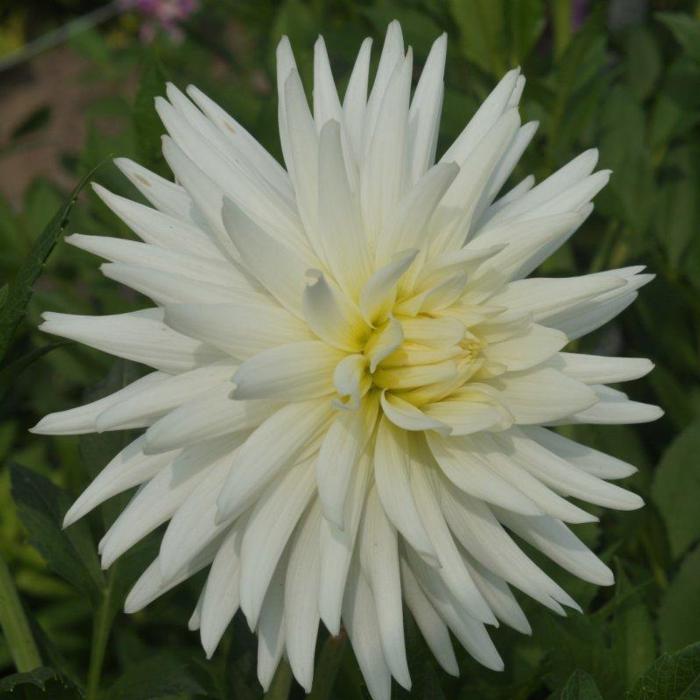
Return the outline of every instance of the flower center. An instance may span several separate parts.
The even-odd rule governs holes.
[[[444,399],[459,389],[477,374],[484,364],[482,353],[484,343],[466,328],[465,324],[453,317],[433,317],[428,315],[406,316],[392,316],[372,330],[361,352],[347,357],[339,363],[334,379],[342,407],[355,408],[362,397],[370,391],[386,391],[417,407]]]

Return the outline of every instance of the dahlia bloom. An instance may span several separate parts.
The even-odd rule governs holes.
[[[412,96],[412,56],[395,21],[389,27],[374,81],[368,92],[371,41],[364,41],[341,103],[322,38],[315,45],[313,108],[309,108],[287,38],[277,48],[280,134],[285,170],[240,125],[194,86],[185,95],[172,85],[155,105],[167,130],[162,149],[176,180],[172,183],[123,158],[116,163],[152,206],[134,202],[94,186],[101,198],[144,242],[73,234],[68,242],[106,259],[103,274],[144,294],[154,305],[132,313],[93,317],[46,312],[42,329],[154,369],[111,397],[43,418],[34,432],[59,435],[142,427],[146,431],[110,462],[67,512],[66,527],[118,492],[141,486],[99,544],[104,568],[158,526],[168,522],[158,555],[127,596],[126,610],[134,613],[205,566],[210,572],[190,623],[210,656],[239,607],[258,637],[258,676],[265,689],[283,655],[307,692],[312,684],[315,645],[321,620],[333,636],[346,629],[373,699],[389,699],[392,677],[406,689],[411,685],[404,643],[403,602],[444,670],[458,674],[450,631],[476,660],[494,670],[504,665],[485,627],[501,622],[527,634],[531,628],[510,587],[515,587],[559,614],[578,604],[519,548],[514,534],[584,581],[609,586],[613,574],[567,526],[597,519],[566,497],[614,509],[640,508],[641,498],[609,482],[633,474],[634,467],[555,433],[549,426],[576,423],[636,423],[658,418],[659,408],[635,402],[605,384],[639,378],[653,367],[648,360],[595,356],[563,351],[569,342],[601,326],[629,305],[650,276],[633,267],[569,278],[525,278],[581,225],[592,211],[591,199],[608,181],[609,171],[594,172],[598,152],[587,151],[536,186],[532,176],[499,194],[538,125],[520,123],[518,104],[525,82],[518,69],[508,72],[439,161],[435,162],[447,37],[436,39]]]

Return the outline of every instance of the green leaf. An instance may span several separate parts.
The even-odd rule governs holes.
[[[62,521],[69,504],[69,499],[65,492],[43,476],[14,463],[11,468],[12,494],[16,504],[20,519],[27,531],[30,543],[40,552],[52,570],[94,601],[99,599],[104,582],[91,534],[86,522],[80,522],[65,531],[62,527]]]
[[[0,369],[0,398],[12,381],[30,366],[47,354],[58,348],[71,344],[72,341],[66,340],[59,340],[45,345],[39,348],[35,348],[16,360],[6,365]]]
[[[164,170],[164,159],[162,153],[161,138],[163,131],[162,123],[156,111],[154,102],[155,98],[164,94],[167,80],[164,70],[155,52],[149,51],[146,55],[145,64],[142,71],[139,86],[133,106],[132,121],[141,163],[153,171],[160,172]]]
[[[10,653],[18,671],[29,671],[41,665],[41,658],[31,631],[30,625],[23,605],[20,599],[12,576],[3,558],[0,556],[0,628],[9,647]]]
[[[39,667],[29,672],[10,675],[0,680],[0,700],[37,700],[42,698],[46,700],[78,700],[83,697],[76,687],[69,681],[55,672],[51,667]]]
[[[628,82],[638,99],[644,99],[650,95],[661,73],[661,57],[659,49],[653,34],[648,28],[641,26],[631,28],[626,38],[626,48],[627,54],[625,63]]]
[[[603,700],[594,679],[587,673],[578,668],[569,678],[560,695],[560,700]]]
[[[155,700],[169,696],[184,694],[204,694],[204,689],[193,673],[186,658],[172,653],[161,653],[153,656],[139,663],[133,665],[105,692],[105,700]]]
[[[33,285],[40,274],[44,264],[67,224],[70,213],[77,199],[79,193],[94,173],[94,169],[85,176],[81,180],[67,201],[59,210],[40,235],[29,254],[18,271],[7,292],[6,300],[0,309],[0,361],[5,356],[14,333],[25,314],[27,306],[31,298]]]
[[[347,645],[345,635],[337,637],[329,636],[325,642],[316,663],[313,688],[307,700],[331,700],[334,696],[333,687],[340,668]]]
[[[656,471],[652,488],[652,497],[663,517],[667,530],[673,558],[679,558],[700,535],[700,518],[698,518],[698,501],[700,497],[700,471],[697,460],[700,453],[700,420],[696,420],[679,435],[665,452]]]
[[[504,4],[502,0],[450,0],[449,4],[452,14],[460,32],[460,45],[462,52],[467,59],[488,73],[499,77],[506,70],[505,23]]]
[[[689,56],[696,61],[700,61],[700,21],[685,13],[678,13],[664,12],[655,14],[657,19],[661,22],[671,31],[675,38]]]
[[[700,698],[700,643],[695,643],[678,652],[671,654],[665,654],[658,658],[639,681],[628,695],[626,700],[696,700]]]
[[[51,116],[51,107],[48,105],[41,105],[29,113],[12,131],[10,138],[13,141],[33,133],[43,128],[49,123]]]
[[[614,602],[615,606],[612,624],[613,640],[613,652],[617,660],[618,670],[624,675],[626,688],[631,687],[654,660],[657,653],[651,617],[641,594],[642,588],[633,588],[622,566],[618,565],[616,573],[616,586]]]
[[[663,650],[672,651],[682,648],[698,639],[698,620],[700,620],[700,588],[697,583],[700,579],[700,546],[685,557],[679,570],[668,589],[664,593],[659,611],[658,627]]]
[[[546,25],[545,8],[542,0],[520,0],[517,2],[507,3],[507,19],[509,27],[510,49],[510,58],[512,63],[517,65],[523,63],[541,35]]]

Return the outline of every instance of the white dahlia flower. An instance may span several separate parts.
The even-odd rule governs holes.
[[[310,111],[287,38],[277,48],[279,127],[285,170],[241,126],[194,86],[185,95],[172,85],[155,106],[167,130],[162,149],[176,180],[172,183],[123,158],[116,163],[152,206],[136,203],[96,186],[97,193],[143,242],[75,234],[68,242],[107,259],[102,272],[150,298],[155,306],[130,313],[97,317],[47,313],[42,328],[155,370],[110,397],[44,418],[34,432],[60,435],[143,427],[146,431],[109,463],[69,510],[64,524],[69,525],[112,496],[138,485],[139,490],[99,544],[104,568],[157,527],[167,522],[158,557],[137,581],[126,602],[127,612],[137,611],[205,566],[210,572],[190,624],[210,656],[239,607],[258,636],[258,677],[266,689],[283,655],[307,692],[311,687],[319,622],[335,636],[344,626],[373,699],[389,698],[392,676],[405,689],[411,686],[404,641],[403,602],[444,670],[458,674],[450,633],[480,662],[493,670],[504,665],[485,628],[500,621],[526,634],[531,629],[509,585],[558,613],[578,604],[519,549],[514,534],[581,579],[600,585],[612,584],[613,574],[567,527],[597,519],[565,497],[616,509],[640,508],[640,497],[608,482],[634,473],[628,464],[563,437],[545,426],[576,423],[633,423],[655,420],[662,412],[604,385],[639,378],[653,367],[647,359],[614,358],[565,352],[566,344],[607,322],[635,299],[638,288],[651,278],[634,267],[570,278],[525,278],[591,214],[591,199],[608,181],[609,171],[594,172],[598,152],[587,151],[537,186],[530,175],[503,196],[499,194],[538,125],[520,123],[518,104],[525,80],[516,69],[506,74],[446,152],[435,162],[447,37],[436,40],[411,97],[412,56],[395,21],[389,27],[372,87],[368,90],[371,41],[363,42],[343,100],[339,100],[322,38],[315,45],[313,107]]]

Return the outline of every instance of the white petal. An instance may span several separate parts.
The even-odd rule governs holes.
[[[314,494],[314,465],[310,459],[287,472],[282,478],[275,482],[262,494],[249,518],[243,538],[241,553],[241,607],[252,630],[256,628],[267,589],[290,538]]]
[[[318,136],[298,72],[294,68],[286,79],[282,98],[285,104],[286,128],[281,128],[280,137],[284,144],[283,151],[289,174],[293,184],[300,216],[307,234],[317,252],[320,252],[317,222],[318,204]]]
[[[589,299],[626,286],[624,278],[619,275],[620,271],[614,270],[607,272],[568,278],[536,278],[516,281],[509,284],[502,290],[489,298],[489,304],[503,306],[513,311],[520,311],[532,313],[534,322],[544,322],[550,317]],[[547,322],[547,325],[560,326]]]
[[[434,458],[445,476],[460,489],[471,496],[493,504],[497,504],[514,511],[527,514],[541,514],[540,509],[520,491],[494,472],[464,438],[444,438],[438,435],[428,434],[427,441]]]
[[[225,227],[249,272],[286,308],[299,317],[303,318],[301,306],[302,293],[304,288],[306,269],[315,266],[313,258],[301,257],[299,249],[293,249],[274,239],[259,227],[234,203],[230,199],[226,199],[223,204],[222,216]]]
[[[442,157],[440,162],[456,162],[461,164],[471,153],[477,145],[484,137],[508,107],[508,103],[520,73],[520,69],[515,69],[508,72],[481,105],[455,142],[450,146]]]
[[[96,183],[93,183],[93,189],[103,202],[138,236],[147,243],[167,249],[215,260],[224,260],[219,249],[203,231],[185,219],[170,215],[112,193]],[[189,210],[188,197],[182,191]]]
[[[292,190],[288,175],[275,159],[235,120],[196,87],[190,84],[187,88],[187,93],[192,99],[217,127],[235,150],[271,184],[283,194],[292,198]]]
[[[509,339],[487,345],[483,352],[487,360],[495,362],[504,366],[510,371],[516,371],[528,369],[545,361],[557,353],[568,343],[567,337],[559,331],[536,324],[532,324],[529,328]]]
[[[131,397],[140,395],[143,391],[147,392],[161,386],[169,379],[169,375],[161,372],[152,372],[111,394],[88,404],[64,411],[49,414],[40,420],[30,431],[37,434],[54,435],[71,435],[95,432],[97,428],[97,418],[105,411]]]
[[[346,491],[345,507],[342,520],[343,524],[342,528],[324,517],[321,523],[320,546],[321,570],[319,601],[320,617],[332,635],[338,635],[340,630],[342,606],[346,585],[346,580],[354,551],[356,537],[366,498],[370,475],[370,461],[366,452],[355,464],[350,475],[350,482]]]
[[[510,373],[486,382],[498,390],[497,398],[515,418],[515,422],[521,424],[531,424],[553,421],[582,411],[596,404],[598,397],[589,387],[551,368],[543,367],[516,373]]]
[[[196,340],[189,338],[170,329],[162,322],[162,311],[155,309],[114,315],[85,316],[47,312],[43,315],[44,321],[39,329],[59,336],[75,340],[118,357],[145,364],[165,372],[177,372],[186,371],[221,359],[220,353]]]
[[[349,79],[343,103],[343,121],[346,128],[355,158],[359,159],[362,154],[363,142],[363,129],[367,98],[368,80],[372,42],[372,38],[366,38],[362,44]]]
[[[595,355],[587,355],[561,352],[557,357],[553,359],[551,364],[559,370],[572,377],[587,384],[606,384],[633,380],[644,376],[650,372],[654,366],[650,360],[642,358],[606,357]]]
[[[172,462],[177,453],[174,452],[156,455],[145,455],[143,451],[144,440],[143,436],[138,438],[123,449],[108,463],[74,503],[64,516],[63,527],[68,527],[108,499],[132,487],[150,480],[162,469]]]
[[[411,477],[411,484],[418,512],[432,541],[440,566],[437,570],[451,593],[459,603],[474,619],[487,624],[496,624],[496,620],[490,608],[476,587],[467,569],[446,523],[437,495],[433,472],[436,471],[423,447],[418,454],[415,448],[412,452]]]
[[[503,669],[504,664],[488,634],[483,624],[470,616],[469,612],[462,609],[445,585],[443,581],[435,570],[430,568],[411,550],[407,550],[408,561],[423,591],[444,621],[452,631],[465,649],[480,663],[490,669],[499,671]]]
[[[635,509],[643,506],[643,500],[636,494],[604,481],[580,469],[546,449],[517,429],[513,429],[504,434],[494,436],[495,440],[500,443],[506,452],[511,452],[517,461],[536,477],[559,493],[602,506],[623,510]]]
[[[664,412],[660,407],[653,405],[629,400],[623,392],[615,392],[607,387],[595,385],[593,387],[598,395],[599,401],[594,405],[573,415],[571,422],[599,424],[628,424],[652,422],[663,416]]]
[[[497,618],[514,629],[525,634],[531,634],[532,630],[524,613],[503,578],[494,574],[474,559],[467,558],[466,563],[477,586],[493,611]]]
[[[371,386],[371,378],[367,372],[368,358],[363,354],[348,355],[337,364],[333,373],[333,383],[339,397],[333,400],[333,404],[338,408],[343,408],[351,410],[358,410],[361,400],[369,390]]]
[[[563,614],[560,603],[576,607],[575,603],[564,591],[525,555],[503,528],[489,507],[478,499],[459,491],[443,478],[441,484],[441,504],[450,528],[462,546],[472,557],[486,568],[518,588],[542,604],[558,613]],[[512,512],[508,509],[500,509],[504,512]]]
[[[313,94],[314,120],[319,131],[326,122],[332,119],[340,121],[342,113],[341,107],[331,69],[325,43],[322,37],[319,37],[314,46],[314,85]]]
[[[402,344],[404,337],[401,323],[392,316],[390,316],[387,322],[381,330],[375,330],[364,349],[364,354],[369,361],[369,369],[372,374],[381,362],[399,348]]]
[[[198,302],[203,303],[216,303],[237,301],[241,298],[259,300],[260,296],[257,292],[247,292],[192,279],[182,275],[157,270],[141,265],[118,263],[105,263],[100,266],[101,272],[108,278],[121,283],[143,294],[159,304]]]
[[[605,586],[613,584],[614,578],[611,569],[601,561],[560,521],[548,516],[526,517],[496,509],[496,514],[500,521],[555,562],[576,576],[591,583]]]
[[[306,517],[291,548],[285,583],[284,614],[285,622],[286,653],[295,678],[308,694],[311,690],[314,668],[314,655],[319,623],[318,603],[320,568],[318,540],[321,517],[320,505],[315,501]]]
[[[436,431],[443,434],[448,434],[450,430],[448,425],[434,418],[430,417],[412,404],[384,390],[381,395],[381,404],[384,412],[388,419],[394,424],[399,427],[409,431],[422,431],[429,430]]]
[[[207,548],[183,570],[179,571],[175,577],[167,580],[162,577],[158,560],[153,561],[133,586],[126,599],[124,606],[124,613],[132,614],[140,611],[156,599],[181,583],[193,576],[212,562],[219,546],[218,539]]]
[[[192,159],[188,157],[176,142],[171,137],[163,137],[162,151],[166,161],[178,180],[184,187],[191,198],[195,209],[195,215],[203,224],[206,230],[225,258],[235,258],[235,251],[222,223],[221,212],[224,194],[220,186],[211,179]]]
[[[564,437],[550,430],[535,426],[528,426],[520,428],[527,436],[536,441],[550,451],[588,473],[604,479],[617,479],[624,478],[633,474],[637,471],[635,467],[623,461]]]
[[[534,502],[542,512],[567,522],[575,523],[596,522],[598,518],[590,514],[558,495],[556,491],[549,488],[545,485],[545,481],[535,476],[521,465],[520,461],[513,453],[503,449],[497,437],[486,433],[481,433],[464,438],[471,444],[472,448],[492,470]]]
[[[242,529],[238,527],[232,527],[220,545],[208,575],[202,601],[200,628],[201,643],[209,659],[212,656],[221,638],[239,606],[240,548]]]
[[[443,669],[452,676],[459,676],[459,669],[452,645],[448,629],[420,587],[410,567],[402,558],[401,567],[403,592],[407,605],[430,649]]]
[[[361,350],[370,331],[356,307],[348,301],[345,296],[329,285],[323,273],[317,270],[307,271],[308,282],[303,293],[303,308],[305,317],[312,331],[320,338],[335,347],[352,353]]]
[[[378,408],[378,401],[368,398],[358,409],[350,411],[340,411],[330,425],[322,441],[319,455],[316,465],[316,477],[319,495],[325,517],[342,529],[344,525],[344,513],[347,508],[347,495],[353,472],[374,430]]]
[[[598,149],[589,149],[575,158],[522,197],[500,210],[493,220],[512,218],[517,215],[530,211],[550,201],[558,195],[575,185],[591,174],[598,160]]]
[[[389,83],[396,67],[404,58],[404,47],[401,27],[398,21],[394,20],[388,26],[376,73],[365,112],[363,136],[363,159],[366,155],[371,144],[380,110],[382,106]]]
[[[449,426],[451,430],[450,434],[454,436],[466,435],[498,426],[498,427],[507,427],[513,420],[505,410],[495,402],[490,401],[488,397],[475,391],[469,391],[469,386],[467,389],[449,397],[445,400],[423,406],[423,411],[430,417],[440,421]]]
[[[276,670],[284,652],[285,640],[284,615],[284,586],[287,564],[287,557],[285,556],[278,566],[268,588],[262,609],[257,631],[258,639],[257,668],[258,678],[265,692],[268,691]]]
[[[438,255],[449,250],[454,250],[462,247],[466,239],[480,200],[489,181],[491,175],[520,125],[520,119],[516,109],[512,109],[504,113],[475,148],[468,162],[455,161],[460,165],[460,171],[445,195],[433,218],[432,225],[435,233],[431,242],[431,254]]]
[[[363,216],[369,240],[376,240],[388,223],[392,212],[400,199],[406,185],[407,175],[406,171],[408,112],[411,82],[412,56],[410,49],[405,58],[396,64],[382,99],[366,153],[360,167],[360,188]],[[374,105],[373,100],[379,77],[378,73],[369,103],[367,116],[369,119]]]
[[[145,453],[153,454],[175,449],[232,433],[253,429],[269,417],[280,405],[265,401],[240,401],[230,398],[231,385],[226,383],[208,392],[206,396],[186,402],[152,424],[145,433]]]
[[[283,241],[290,245],[298,245],[303,239],[301,224],[292,201],[281,194],[238,157],[228,152],[227,143],[214,143],[220,138],[217,131],[200,111],[183,95],[178,98],[172,85],[167,92],[179,101],[178,111],[164,99],[156,97],[156,108],[163,122],[176,144],[209,181],[216,184],[219,193],[231,198],[258,224],[273,232]],[[185,179],[183,183],[195,201],[203,208],[211,195],[202,192],[199,185]],[[194,170],[179,159],[173,160],[173,154],[167,157],[174,170],[194,174]],[[203,212],[216,224],[216,230],[220,231],[220,210],[216,214]]]
[[[365,682],[373,700],[390,700],[391,692],[391,675],[383,651],[377,619],[376,606],[370,587],[360,570],[360,566],[356,564],[350,572],[343,605],[343,620]]]
[[[408,127],[409,159],[408,165],[410,184],[418,181],[434,162],[437,143],[444,91],[443,78],[447,48],[447,34],[442,34],[433,44],[424,66],[410,106]]]
[[[189,448],[181,452],[150,481],[140,489],[110,528],[99,544],[103,568],[107,568],[124,552],[160,525],[169,519],[178,508],[219,461],[226,461],[235,445],[230,438],[216,440]]]
[[[304,447],[310,444],[311,439],[327,419],[331,411],[329,403],[315,401],[289,404],[281,409],[257,428],[244,444],[236,457],[229,477],[222,490],[218,503],[221,519],[232,517],[241,512],[247,507],[258,492],[286,465],[291,463]]]
[[[192,223],[192,200],[184,188],[180,185],[169,181],[127,158],[115,158],[114,163],[148,201],[152,203],[158,210],[179,220]],[[95,188],[98,195],[102,196],[103,190],[98,184]],[[220,258],[221,254],[212,241],[212,245],[217,251],[216,256]],[[115,212],[121,217],[121,212]],[[126,221],[130,226],[132,222]],[[121,203],[125,202],[120,197]],[[111,196],[116,198],[116,194]]]
[[[211,542],[230,528],[230,522],[217,523],[216,518],[217,513],[216,502],[222,485],[228,474],[233,455],[229,453],[223,458],[215,462],[203,478],[192,490],[184,502],[173,515],[161,541],[159,553],[159,560],[163,577],[168,579],[174,576],[201,552]]]
[[[319,146],[319,177],[318,210],[319,233],[325,260],[342,290],[351,298],[356,299],[361,287],[371,274],[371,263],[357,197],[353,192],[347,174],[348,165],[343,153],[340,128],[337,122],[331,120],[321,130]]]
[[[431,167],[403,197],[378,241],[377,259],[381,263],[387,263],[395,251],[423,247],[428,237],[426,229],[432,215],[447,190],[451,186],[460,169],[453,163],[441,163]]]
[[[360,297],[360,308],[365,319],[371,326],[385,321],[393,306],[396,296],[398,283],[401,277],[411,265],[418,252],[414,249],[401,252],[395,255],[393,260],[379,269],[371,276],[362,289]]]
[[[99,412],[95,424],[97,431],[124,429],[151,425],[156,419],[185,402],[200,397],[223,383],[229,382],[237,366],[231,361],[222,361],[176,375],[162,375],[163,381],[153,386],[145,386],[136,393],[125,395],[116,403]]]
[[[333,371],[343,357],[342,353],[320,341],[311,340],[282,345],[261,351],[241,364],[233,377],[236,387],[232,395],[238,399],[255,399],[272,398],[276,400],[302,401],[327,395],[333,392]]]
[[[224,303],[220,304],[169,304],[165,306],[165,322],[175,330],[209,344],[238,359],[244,360],[263,350],[283,344],[312,339],[307,327],[302,321],[274,303]]]
[[[368,577],[375,600],[377,617],[384,656],[393,676],[402,687],[410,690],[411,682],[407,664],[404,636],[401,587],[399,568],[397,533],[387,518],[380,503],[376,490],[372,489],[369,494],[360,534],[360,550],[363,570]]]
[[[396,427],[384,416],[380,421],[376,437],[373,459],[375,481],[379,498],[386,515],[402,536],[423,556],[433,563],[438,563],[435,549],[418,513],[411,489],[409,444],[406,432]]]

